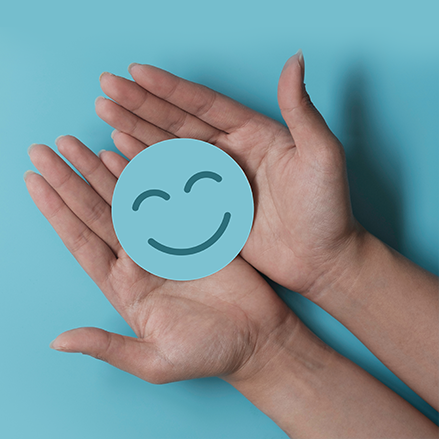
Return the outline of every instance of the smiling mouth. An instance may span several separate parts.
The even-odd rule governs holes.
[[[160,251],[169,254],[182,256],[195,254],[205,250],[210,247],[218,241],[224,233],[230,221],[231,215],[229,212],[226,212],[220,225],[214,234],[208,239],[202,243],[196,246],[187,248],[177,248],[169,247],[158,242],[152,238],[148,239],[148,242],[151,246]]]

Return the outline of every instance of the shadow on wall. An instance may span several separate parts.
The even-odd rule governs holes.
[[[355,217],[367,230],[392,247],[399,251],[403,248],[402,235],[403,225],[402,208],[403,199],[401,194],[402,186],[402,178],[397,153],[396,145],[387,139],[387,134],[383,130],[375,116],[377,102],[373,102],[374,94],[373,88],[369,85],[367,75],[367,68],[358,63],[348,74],[344,84],[344,93],[341,98],[342,106],[340,138],[346,150],[348,174],[353,210]]]

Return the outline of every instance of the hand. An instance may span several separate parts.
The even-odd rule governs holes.
[[[45,145],[34,145],[30,150],[31,159],[42,175],[27,172],[25,177],[28,190],[39,208],[53,226],[68,248],[135,332],[138,338],[122,336],[94,328],[80,328],[61,334],[52,344],[53,348],[67,352],[81,352],[106,361],[149,382],[160,383],[206,376],[220,376],[229,382],[269,416],[292,437],[315,437],[329,434],[333,437],[437,437],[437,428],[405,401],[358,367],[328,347],[303,325],[251,267],[240,256],[222,270],[207,278],[188,282],[175,282],[158,278],[141,269],[125,253],[116,239],[110,217],[110,203],[117,177],[128,162],[113,152],[101,153],[101,160],[75,138],[67,136],[58,140],[59,150],[90,183],[83,181],[61,158]]]
[[[129,70],[135,82],[108,74],[101,76],[101,88],[114,102],[101,98],[96,101],[97,114],[116,129],[113,140],[120,151],[131,158],[148,145],[174,136],[195,138],[213,143],[231,155],[241,166],[249,178],[255,197],[255,219],[252,231],[240,255],[249,263],[275,281],[306,296],[338,320],[355,335],[395,374],[434,407],[438,408],[438,348],[439,332],[430,330],[436,326],[439,307],[437,278],[409,261],[364,230],[353,217],[350,204],[344,153],[342,146],[311,102],[303,84],[304,64],[299,53],[288,60],[282,71],[278,87],[278,102],[288,128],[204,86],[192,83],[152,66],[133,64]]]
[[[59,150],[90,183],[83,180],[52,150],[44,145],[34,145],[29,152],[32,161],[42,175],[26,173],[26,184],[35,203],[52,225],[70,251],[137,335],[136,338],[114,334],[95,328],[80,328],[61,334],[52,344],[53,348],[68,352],[81,352],[106,361],[149,382],[160,383],[206,376],[230,376],[244,378],[263,366],[273,353],[268,353],[265,344],[270,336],[272,350],[292,333],[296,318],[255,270],[239,257],[222,270],[211,276],[196,281],[176,282],[156,277],[142,269],[127,256],[116,237],[110,216],[110,204],[117,177],[128,161],[114,153],[103,153],[102,158],[109,170],[97,156],[74,137],[64,136],[57,141]]]
[[[343,148],[310,101],[303,84],[304,68],[303,58],[296,54],[286,63],[279,81],[278,98],[280,107],[288,128],[276,121],[260,114],[223,95],[205,87],[185,80],[153,66],[134,64],[129,69],[135,82],[106,73],[101,76],[101,89],[115,102],[102,98],[96,100],[96,111],[99,116],[116,129],[112,137],[118,149],[130,159],[147,146],[174,137],[196,138],[212,143],[224,150],[238,162],[249,178],[255,196],[255,219],[251,234],[241,253],[242,257],[257,269],[284,286],[309,296],[313,294],[313,286],[333,267],[336,260],[357,236],[360,229],[351,212]]]

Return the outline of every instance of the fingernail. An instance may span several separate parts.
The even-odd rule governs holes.
[[[115,76],[115,75],[109,72],[105,72],[101,73],[101,74],[99,78],[99,81],[102,79],[103,75],[107,74],[111,76]]]
[[[301,65],[303,62],[303,53],[302,49],[299,49],[296,54],[298,55],[298,60]]]
[[[102,153],[106,151],[105,149],[101,149],[98,153],[98,157],[100,157]]]
[[[61,138],[65,136],[63,135],[58,136],[55,140],[55,144],[58,148],[58,143]]]
[[[23,175],[24,180],[26,181],[26,178],[31,174],[35,172],[31,170],[27,170]]]
[[[135,66],[140,64],[137,63],[131,63],[128,67],[128,71],[131,72],[131,69]]]
[[[95,101],[95,106],[100,99],[106,100],[105,99],[105,98],[101,96],[98,96]]]
[[[114,136],[119,132],[116,128],[115,130],[113,130],[111,134],[111,137],[114,141]]]
[[[304,73],[304,59],[302,49],[299,49],[297,53],[298,55],[298,62],[301,68],[302,72],[302,79],[303,81]]]
[[[59,345],[57,342],[58,337],[55,338],[55,339],[50,342],[49,347],[52,349],[59,351],[67,351],[62,347],[64,346]]]
[[[29,155],[31,151],[37,144],[38,143],[34,143],[30,145],[27,150],[27,151]]]

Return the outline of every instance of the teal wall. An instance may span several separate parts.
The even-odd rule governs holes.
[[[103,148],[114,149],[110,136],[111,129],[94,114],[94,99],[101,94],[98,79],[103,70],[128,77],[127,66],[132,62],[154,64],[189,79],[205,84],[281,121],[276,99],[277,81],[285,60],[302,47],[306,64],[306,85],[313,101],[346,148],[354,209],[363,225],[411,259],[437,274],[439,239],[438,167],[439,37],[437,27],[439,4],[434,1],[266,1],[102,1],[24,1],[0,5],[0,290],[0,324],[2,351],[0,366],[0,436],[6,438],[57,438],[247,439],[287,438],[283,432],[230,386],[218,379],[203,379],[157,386],[151,385],[99,361],[80,355],[64,355],[48,349],[49,342],[62,331],[81,326],[95,326],[130,335],[131,331],[70,254],[30,199],[22,179],[24,171],[32,168],[26,149],[33,141],[54,147],[54,139],[61,134],[74,134],[96,152]],[[438,414],[388,371],[353,335],[321,310],[298,295],[278,288],[282,297],[321,338],[372,373],[434,420]]]

